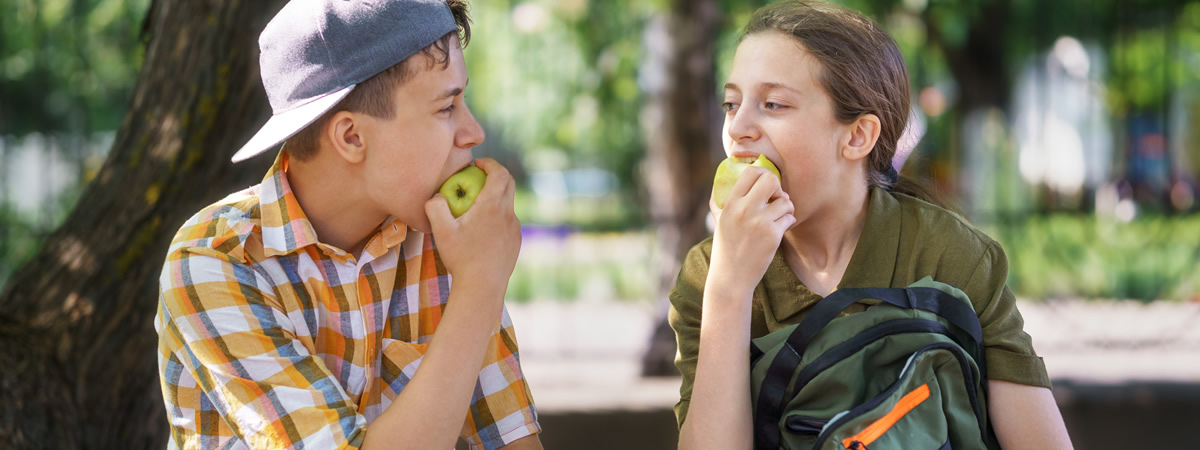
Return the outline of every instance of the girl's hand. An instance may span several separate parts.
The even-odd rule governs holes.
[[[760,281],[779,246],[784,232],[796,222],[793,205],[787,193],[783,191],[778,178],[768,170],[760,167],[749,167],[742,174],[733,188],[723,210],[719,209],[710,201],[716,224],[707,289],[719,289],[738,298],[749,298],[754,288]]]

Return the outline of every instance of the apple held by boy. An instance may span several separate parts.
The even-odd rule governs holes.
[[[453,217],[457,218],[464,214],[473,204],[486,182],[486,172],[472,164],[448,177],[438,191],[446,200]]]

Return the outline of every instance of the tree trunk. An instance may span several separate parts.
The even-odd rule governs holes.
[[[144,30],[148,38],[144,62],[129,109],[106,162],[62,227],[50,236],[39,253],[15,275],[0,299],[0,397],[0,440],[18,448],[161,448],[166,444],[167,429],[156,366],[156,336],[152,323],[157,307],[158,278],[168,245],[176,229],[195,211],[240,187],[257,183],[271,161],[267,156],[234,167],[228,160],[270,113],[258,74],[257,35],[284,1],[209,0],[202,2],[159,1],[152,3]]]
[[[951,166],[960,168],[946,179],[937,180],[938,184],[952,187],[951,203],[979,204],[978,176],[989,168],[991,158],[988,154],[995,151],[994,144],[984,143],[985,125],[995,122],[995,110],[1006,114],[1010,109],[1012,81],[1008,55],[1005,49],[1007,33],[1013,6],[1011,1],[995,1],[982,3],[979,11],[962,18],[969,20],[965,39],[959,44],[953,43],[938,26],[943,21],[933,15],[932,9],[926,9],[923,15],[927,38],[933,46],[940,50],[957,86],[958,97],[952,126],[959,141],[952,144],[944,158]],[[1045,27],[1031,27],[1039,30]]]
[[[1011,2],[1001,1],[982,4],[980,13],[970,16],[965,42],[959,47],[950,43],[928,10],[923,18],[929,40],[940,49],[945,57],[947,66],[957,83],[959,95],[958,105],[963,113],[992,107],[1008,111],[1011,89],[1011,77],[1006,50],[1006,28],[1009,24]]]
[[[723,155],[720,143],[721,119],[715,96],[715,72],[716,40],[720,30],[721,12],[715,0],[672,0],[669,16],[656,18],[648,26],[646,60],[643,65],[648,101],[642,112],[642,121],[647,143],[647,157],[642,169],[648,196],[648,208],[657,231],[660,255],[670,264],[662,264],[660,291],[660,317],[643,360],[643,376],[678,374],[673,362],[676,348],[674,336],[666,321],[666,292],[673,285],[682,260],[689,248],[708,234],[705,225],[713,171]]]

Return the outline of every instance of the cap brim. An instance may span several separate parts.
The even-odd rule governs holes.
[[[273,148],[311,124],[332,108],[347,95],[351,92],[355,85],[351,85],[320,97],[281,113],[273,115],[243,147],[236,152],[230,160],[235,163],[243,161]]]

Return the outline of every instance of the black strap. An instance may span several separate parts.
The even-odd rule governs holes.
[[[779,449],[781,437],[778,425],[782,415],[782,402],[786,396],[786,389],[791,376],[800,364],[801,360],[801,355],[785,342],[784,347],[776,354],[760,387],[759,397],[753,419],[756,448]]]
[[[850,288],[836,291],[820,301],[796,329],[798,333],[793,333],[787,341],[801,355],[819,332],[850,305],[862,299],[875,299],[902,308],[925,310],[941,316],[973,338],[976,345],[983,342],[981,327],[972,307],[960,299],[939,289],[930,287],[915,287],[911,288]]]
[[[936,288],[918,287],[914,288],[851,288],[838,290],[821,300],[791,334],[768,368],[760,389],[754,420],[756,447],[778,449],[781,437],[778,425],[786,400],[786,389],[809,344],[828,324],[850,305],[862,299],[872,298],[902,308],[925,310],[943,317],[953,325],[965,332],[974,340],[969,348],[977,360],[982,359],[983,343],[981,327],[973,308],[958,298]]]

